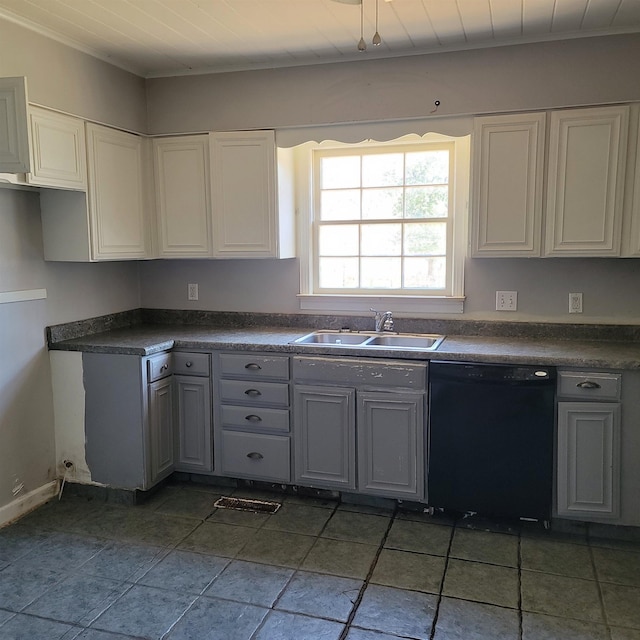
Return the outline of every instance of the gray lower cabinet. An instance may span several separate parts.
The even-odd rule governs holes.
[[[355,389],[317,386],[296,385],[294,391],[295,457],[295,481],[300,484],[313,486],[318,485],[353,491],[356,487],[355,450]]]
[[[363,492],[386,496],[414,498],[422,496],[422,461],[425,394],[416,392],[360,392],[358,396],[358,418],[357,423],[358,445],[358,489]]]
[[[173,403],[173,397],[172,378],[169,376],[149,384],[148,389],[149,444],[150,473],[149,481],[152,486],[174,471]]]
[[[213,454],[211,400],[210,355],[205,353],[174,352],[173,357],[173,382],[175,407],[174,411],[175,457],[175,470],[179,471],[208,474],[213,472]]]
[[[215,473],[219,475],[272,482],[287,483],[291,482],[290,407],[289,356],[235,352],[214,354],[215,456]]]
[[[294,402],[295,479],[299,484],[343,490],[352,490],[373,495],[403,499],[422,500],[424,496],[424,422],[426,396],[426,363],[350,358],[334,358],[298,356],[293,358]]]

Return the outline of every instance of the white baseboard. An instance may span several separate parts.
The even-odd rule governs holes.
[[[21,517],[49,500],[57,494],[59,485],[58,481],[52,481],[16,499],[7,505],[0,507],[0,527],[1,527]]]

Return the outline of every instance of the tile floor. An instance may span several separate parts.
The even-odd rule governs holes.
[[[469,528],[469,521],[452,522],[415,512],[393,511],[293,496],[276,496],[284,505],[274,516],[215,509],[213,505],[222,489],[197,485],[169,485],[142,506],[116,506],[78,497],[53,501],[0,532],[0,639],[5,640],[120,640],[135,638],[181,640],[388,640],[399,638],[442,640],[640,640],[640,544],[510,529],[499,526]],[[229,489],[228,494],[271,499],[273,495]]]

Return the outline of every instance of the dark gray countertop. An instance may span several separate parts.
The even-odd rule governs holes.
[[[144,325],[118,329],[50,343],[49,349],[58,350],[141,355],[150,355],[174,348],[182,350],[227,350],[254,351],[326,355],[346,355],[362,357],[389,357],[424,360],[429,359],[495,363],[526,364],[616,369],[640,369],[640,342],[634,341],[563,340],[550,338],[516,337],[448,336],[436,351],[427,351],[339,346],[289,344],[311,330],[298,327],[267,327],[226,328],[196,325]]]

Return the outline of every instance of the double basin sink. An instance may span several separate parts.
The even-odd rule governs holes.
[[[359,332],[328,330],[318,330],[294,340],[291,344],[345,347],[354,347],[368,349],[388,349],[434,351],[438,348],[445,336],[440,335],[426,334]]]

